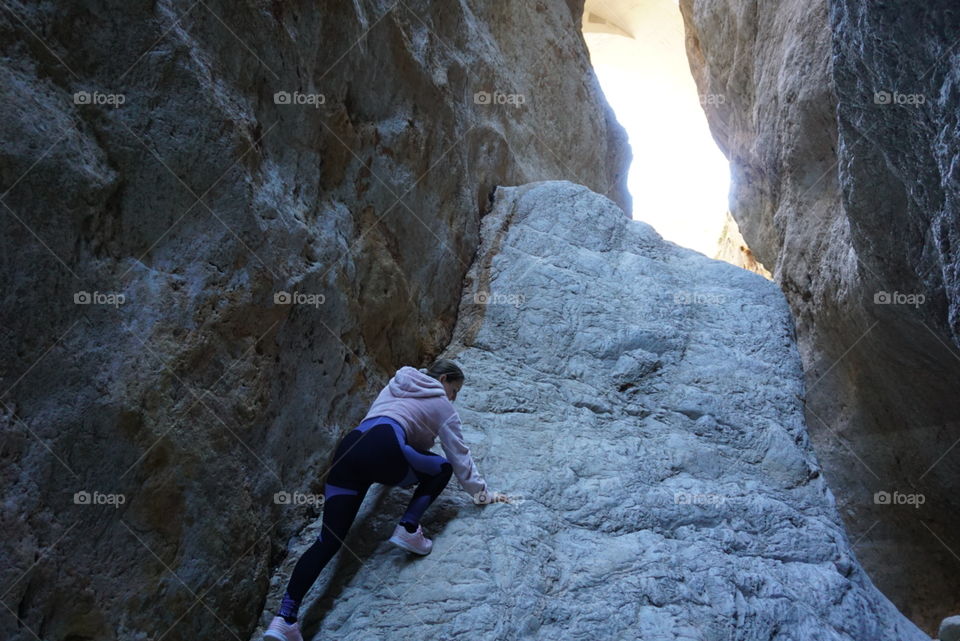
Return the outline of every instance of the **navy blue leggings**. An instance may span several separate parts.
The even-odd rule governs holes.
[[[403,430],[399,423],[389,417],[371,417],[347,434],[339,444],[325,485],[321,535],[301,557],[294,568],[287,589],[287,596],[299,604],[322,570],[340,547],[372,483],[407,487],[419,482],[402,520],[417,526],[424,512],[446,486],[452,474],[452,466],[445,458],[432,452],[417,449],[407,444]]]

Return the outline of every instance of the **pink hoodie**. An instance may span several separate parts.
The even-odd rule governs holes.
[[[487,491],[487,487],[478,470],[463,439],[459,415],[447,396],[441,382],[413,367],[402,366],[374,401],[364,419],[379,416],[386,416],[396,420],[403,426],[409,446],[423,450],[431,449],[438,435],[444,453],[462,488],[473,496],[482,491]]]

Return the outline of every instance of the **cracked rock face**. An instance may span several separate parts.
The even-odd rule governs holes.
[[[954,381],[960,380],[960,282],[958,276],[960,161],[960,52],[955,45],[960,28],[960,13],[952,2],[797,1],[681,0],[691,68],[701,93],[723,97],[704,106],[714,136],[732,163],[731,212],[751,251],[781,285],[793,312],[808,385],[807,425],[865,567],[882,590],[912,619],[934,634],[940,619],[960,609],[956,551],[960,549],[960,477],[955,473],[960,455],[960,402]],[[876,498],[879,492],[915,501],[900,504]]]
[[[358,420],[396,363],[424,364],[450,340],[462,279],[477,245],[480,212],[493,186],[556,178],[576,180],[628,206],[625,184],[629,153],[623,132],[601,97],[578,26],[581,3],[571,0],[499,3],[477,1],[124,0],[6,2],[0,13],[0,195],[0,275],[3,281],[0,410],[3,491],[0,588],[11,611],[0,614],[0,638],[17,639],[232,638],[253,629],[272,570],[282,558],[288,538],[310,518],[305,507],[277,504],[277,492],[317,491],[333,443]]]
[[[329,566],[307,600],[325,594],[303,610],[307,637],[361,640],[407,638],[721,640],[798,639],[919,641],[927,638],[874,587],[856,559],[807,436],[803,412],[804,382],[787,301],[775,284],[762,277],[663,241],[649,225],[631,220],[609,200],[581,186],[560,181],[497,189],[491,211],[482,219],[481,246],[467,276],[453,341],[444,354],[460,363],[467,380],[456,401],[472,451],[492,488],[521,497],[515,505],[474,506],[461,492],[447,490],[425,516],[424,529],[436,541],[430,556],[413,560],[386,542],[410,491],[393,490],[366,504],[335,572]],[[317,534],[309,530],[292,547],[301,552]]]

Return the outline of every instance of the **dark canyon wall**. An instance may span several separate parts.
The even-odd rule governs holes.
[[[2,578],[4,606],[0,636],[10,639],[131,639],[147,629],[166,639],[226,634],[221,622],[241,636],[252,628],[288,538],[317,514],[310,506],[286,506],[282,492],[318,492],[332,443],[358,418],[396,365],[422,364],[448,343],[464,277],[478,242],[480,212],[494,187],[560,177],[584,184],[629,208],[625,179],[630,157],[624,134],[601,96],[579,30],[580,3],[555,0],[528,2],[380,2],[86,0],[6,3],[0,13],[0,135],[2,327]]]
[[[682,0],[691,69],[702,93],[723,95],[724,100],[704,101],[714,137],[732,162],[731,212],[755,257],[771,270],[787,296],[795,318],[808,386],[807,424],[862,561],[880,588],[911,618],[932,632],[941,618],[960,609],[956,550],[960,550],[959,477],[960,400],[955,393],[960,367],[960,299],[957,250],[960,147],[957,141],[960,70],[960,8],[945,0],[927,2],[848,0],[826,2]]]

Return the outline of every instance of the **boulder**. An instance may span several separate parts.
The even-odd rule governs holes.
[[[400,638],[741,640],[798,639],[919,641],[929,639],[877,590],[859,564],[813,450],[804,421],[804,381],[788,305],[778,286],[765,278],[662,240],[650,225],[629,219],[612,201],[570,181],[553,181],[496,189],[492,210],[482,220],[480,248],[467,276],[452,342],[442,354],[460,364],[467,379],[455,403],[465,426],[465,438],[490,488],[513,495],[514,503],[476,506],[454,481],[424,516],[423,528],[435,545],[428,557],[412,557],[387,541],[413,490],[387,489],[368,501],[335,563],[330,563],[300,609],[306,639],[385,640]],[[290,564],[275,577],[274,603],[296,558],[317,536],[315,528],[293,542]]]

